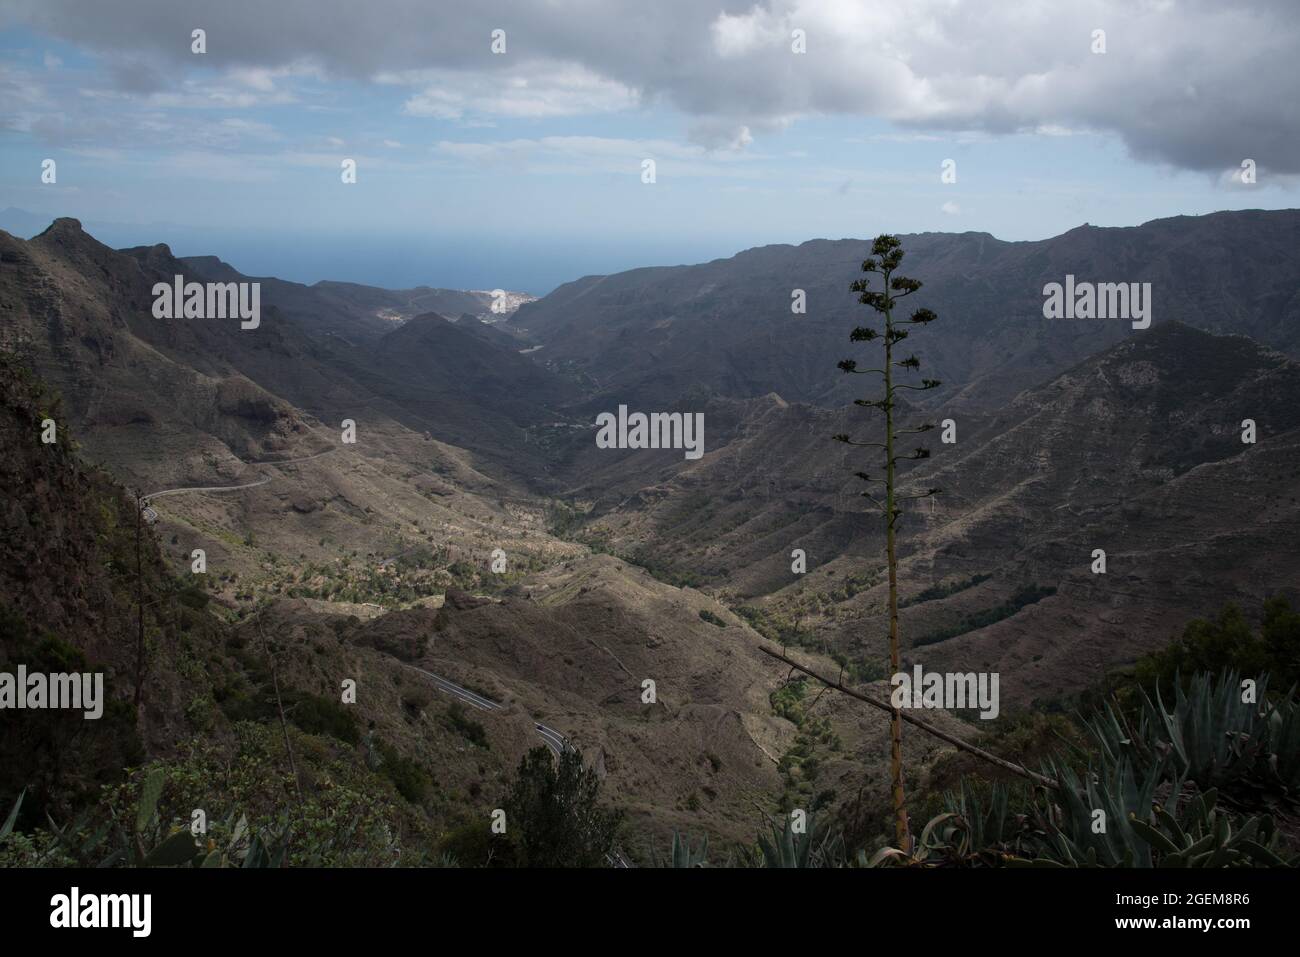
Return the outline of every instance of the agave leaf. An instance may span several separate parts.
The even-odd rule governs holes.
[[[12,831],[25,796],[25,788],[19,795],[13,807],[4,823],[0,828],[0,841],[3,841]]]
[[[174,833],[146,855],[141,866],[174,866],[187,863],[194,859],[200,850],[189,830],[181,830]]]
[[[256,868],[262,866],[261,860],[265,856],[260,835],[254,834],[251,839],[249,847],[244,856],[241,866],[244,868]]]
[[[866,866],[870,868],[879,867],[886,859],[897,860],[897,859],[906,860],[907,856],[904,852],[899,849],[891,847],[884,847],[874,853],[868,861]]]
[[[920,843],[924,846],[928,846],[933,832],[936,827],[951,818],[956,817],[953,813],[948,812],[937,815],[928,822],[923,830]]]
[[[1163,832],[1147,823],[1135,818],[1130,822],[1135,833],[1155,849],[1165,854],[1177,853],[1180,849]]]
[[[1259,818],[1252,817],[1233,835],[1231,843],[1235,845],[1239,844],[1244,841],[1253,840],[1260,823]]]
[[[1219,846],[1227,846],[1231,838],[1231,829],[1227,814],[1219,814],[1215,823],[1214,831],[1216,842]]]
[[[1190,846],[1191,841],[1172,814],[1160,806],[1156,806],[1154,812],[1159,822],[1173,834],[1176,844],[1183,848]]]
[[[1011,867],[1052,868],[1065,868],[1067,865],[1055,860],[1040,857],[1032,859],[1028,859],[1012,857],[1008,857],[1004,862]]]
[[[1221,845],[1211,854],[1204,856],[1207,858],[1203,864],[1197,866],[1203,866],[1209,868],[1220,868],[1228,866],[1238,855],[1230,848]]]
[[[1211,832],[1193,843],[1192,845],[1183,852],[1189,859],[1194,856],[1208,850],[1216,845],[1216,837],[1215,833]]]
[[[1287,862],[1269,849],[1253,841],[1242,841],[1240,844],[1241,850],[1258,863],[1265,866],[1276,867],[1287,866]]]
[[[109,855],[97,864],[97,868],[109,868],[114,866],[126,859],[126,848],[116,848]]]

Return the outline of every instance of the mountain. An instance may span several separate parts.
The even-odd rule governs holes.
[[[492,292],[439,289],[422,286],[406,290],[392,290],[352,283],[321,281],[308,285],[267,277],[255,277],[242,274],[214,255],[179,258],[188,276],[191,272],[201,281],[259,281],[262,285],[263,305],[276,307],[283,314],[299,323],[304,330],[315,337],[336,337],[346,343],[367,342],[379,337],[418,315],[432,313],[448,316],[472,315],[476,318],[502,319],[533,297],[520,293],[507,293],[501,300],[501,313],[494,313]]]
[[[904,274],[922,279],[925,288],[906,304],[932,308],[941,319],[911,341],[928,375],[946,383],[933,399],[959,396],[966,405],[988,408],[1004,403],[1024,387],[1047,380],[1086,357],[1138,333],[1127,320],[1044,319],[1044,285],[1071,276],[1090,282],[1151,282],[1155,325],[1176,320],[1217,334],[1243,334],[1297,357],[1300,351],[1300,210],[1254,210],[1158,220],[1133,228],[1079,227],[1058,237],[1034,242],[1004,242],[984,233],[904,235]],[[848,287],[869,252],[869,241],[844,239],[762,247],[700,265],[638,269],[609,276],[592,276],[565,284],[541,300],[522,306],[510,320],[543,347],[535,356],[611,401],[631,397],[660,409],[703,386],[731,398],[750,398],[774,392],[786,400],[833,406],[852,400],[852,382],[836,371],[836,363],[851,352],[846,333],[867,314]],[[793,291],[806,293],[807,314],[792,314]]]
[[[880,697],[886,696],[884,532],[852,472],[875,469],[874,455],[830,440],[836,432],[868,436],[874,423],[836,367],[863,312],[845,292],[866,244],[848,240],[752,250],[727,261],[582,279],[490,323],[456,301],[454,315],[423,307],[442,293],[264,279],[261,322],[155,318],[153,287],[179,273],[214,282],[249,282],[215,257],[178,260],[164,244],[113,251],[64,218],[27,242],[0,232],[0,335],[12,485],[0,591],[6,647],[39,648],[45,628],[112,675],[118,738],[87,741],[86,776],[61,781],[43,764],[19,767],[66,807],[146,756],[203,776],[187,741],[208,735],[229,750],[244,720],[260,727],[259,766],[278,767],[266,634],[288,649],[281,672],[314,782],[327,777],[384,799],[383,827],[427,851],[458,827],[478,828],[542,725],[579,745],[608,797],[631,812],[628,854],[644,858],[650,839],[701,828],[740,845],[753,839],[755,809],[884,804],[885,723],[840,695],[817,699],[815,721],[789,710],[803,688],[760,650],[772,638]],[[1294,212],[1222,214],[1149,223],[1134,230],[1078,230],[1044,243],[1003,243],[980,234],[910,236],[906,270],[927,282],[917,301],[941,315],[911,341],[947,388],[898,405],[904,422],[953,420],[955,444],[927,434],[931,457],[903,467],[904,492],[943,491],[912,506],[900,525],[903,642],[907,661],[930,669],[999,672],[1004,709],[1051,703],[1173,638],[1190,617],[1296,590],[1300,484],[1300,374],[1294,340]],[[1066,276],[1152,280],[1157,291],[1153,325],[1041,319],[1041,282]],[[597,447],[595,417],[625,404],[635,411],[703,413],[705,454]],[[135,588],[143,583],[153,659],[140,711],[133,708]],[[122,485],[150,496],[141,576],[132,567],[136,505]],[[350,720],[332,710],[342,674],[366,691]],[[501,705],[468,714],[447,695],[446,681]],[[910,735],[907,754],[922,769],[944,753],[927,736]],[[47,449],[35,428],[51,409],[68,444]],[[278,777],[258,799],[267,816],[294,783]],[[809,314],[789,314],[790,288],[808,292]],[[193,580],[193,550],[206,553],[205,579]],[[1108,556],[1105,575],[1091,571],[1097,548]]]
[[[147,449],[128,448],[116,461],[128,470],[152,459],[150,479],[155,485],[170,482],[184,461],[204,448],[237,470],[235,461],[311,454],[324,448],[318,425],[379,414],[378,429],[396,422],[437,439],[476,432],[501,463],[540,473],[543,467],[510,445],[525,445],[520,429],[551,417],[544,403],[564,399],[566,384],[558,379],[529,405],[524,421],[466,422],[465,403],[492,405],[493,393],[513,397],[520,385],[539,389],[546,374],[518,356],[518,349],[474,336],[432,315],[403,336],[412,347],[421,342],[457,357],[433,375],[402,357],[401,339],[384,343],[394,324],[372,317],[368,332],[354,311],[331,309],[312,288],[263,279],[262,320],[257,329],[241,329],[235,320],[158,320],[152,316],[153,286],[191,268],[162,245],[115,252],[87,235],[75,220],[59,220],[31,242],[0,235],[5,298],[14,307],[3,333],[9,343],[34,357],[43,376],[68,396],[75,420],[97,426],[86,430],[91,446],[114,432],[129,446],[132,432],[148,437]],[[250,281],[214,260],[204,260],[198,281]],[[446,328],[438,344],[417,332],[436,323]],[[495,358],[476,363],[469,358],[476,350]],[[330,327],[351,329],[350,338],[327,332]],[[113,443],[104,441],[99,453],[113,457]],[[410,400],[396,407],[385,392]]]
[[[648,854],[647,837],[700,824],[736,843],[751,838],[753,797],[779,795],[788,785],[781,761],[791,749],[808,747],[796,725],[773,712],[769,699],[782,671],[758,650],[763,638],[709,595],[659,582],[645,571],[550,534],[546,500],[513,475],[548,459],[544,430],[586,431],[548,407],[581,400],[577,386],[524,357],[502,330],[424,313],[378,337],[345,345],[311,335],[300,320],[268,304],[256,329],[241,329],[238,320],[159,320],[152,315],[152,286],[185,267],[162,245],[115,252],[92,239],[74,220],[60,220],[30,242],[0,234],[0,302],[6,370],[49,386],[34,398],[10,400],[3,433],[22,451],[7,462],[10,483],[23,491],[6,512],[6,554],[0,586],[7,654],[25,653],[35,628],[55,632],[71,654],[107,668],[116,732],[79,738],[96,753],[84,778],[72,781],[42,764],[14,763],[6,787],[32,782],[43,806],[69,811],[98,785],[119,783],[122,767],[156,759],[191,774],[212,772],[202,761],[233,762],[253,740],[262,766],[286,767],[267,702],[286,697],[303,776],[369,794],[388,830],[428,849],[452,829],[487,820],[523,752],[537,745],[536,720],[577,743],[636,822],[632,858]],[[837,701],[827,718],[845,749],[826,756],[825,800],[857,794],[861,756],[883,753],[880,722]],[[141,708],[133,707],[137,575],[131,562],[137,509],[123,482],[146,494],[157,521],[142,527],[147,665]],[[411,664],[488,693],[504,707],[467,717]],[[277,770],[257,782],[252,807],[225,808],[272,820],[294,784]],[[363,688],[354,716],[335,714],[340,675]],[[49,451],[38,440],[45,408],[56,409],[62,444]],[[358,427],[355,445],[342,441],[339,420],[350,412]],[[911,745],[918,758],[938,753],[932,742]],[[414,794],[377,781],[376,766]],[[71,753],[55,728],[51,753]],[[656,699],[641,699],[647,678],[658,686]],[[205,553],[206,571],[193,572],[195,549]],[[491,570],[498,549],[509,567]],[[438,438],[417,429],[440,422]],[[274,680],[267,661],[283,654]]]
[[[935,421],[953,417],[957,440],[952,446],[926,435],[933,457],[903,472],[905,493],[939,486],[943,494],[914,504],[900,526],[903,634],[913,660],[964,669],[976,662],[1003,669],[1003,695],[1023,703],[1098,679],[1104,667],[1128,661],[1169,641],[1187,618],[1212,612],[1230,598],[1252,608],[1273,593],[1294,593],[1300,566],[1287,545],[1300,531],[1300,364],[1243,336],[1216,336],[1172,321],[1127,339],[991,413],[964,412],[956,398],[923,416]],[[672,580],[689,581],[772,622],[792,625],[842,653],[877,661],[886,627],[882,519],[859,499],[855,470],[871,470],[877,457],[829,440],[837,431],[869,435],[871,417],[860,410],[825,410],[768,397],[749,401],[737,438],[704,459],[607,496],[602,477],[573,496],[595,502],[584,533],[617,553],[643,555]],[[647,475],[653,452],[624,464],[624,476]],[[808,574],[791,573],[791,552],[806,551]],[[1105,576],[1090,571],[1094,548],[1107,551]],[[1244,445],[1242,421],[1254,419],[1258,442]]]

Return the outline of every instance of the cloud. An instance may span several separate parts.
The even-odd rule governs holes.
[[[4,23],[22,23],[108,57],[120,87],[147,93],[154,79],[216,69],[236,89],[266,97],[281,86],[274,71],[309,62],[323,76],[367,83],[385,80],[411,88],[402,108],[411,116],[455,121],[566,116],[666,104],[687,115],[692,141],[714,149],[742,149],[750,138],[801,117],[837,114],[882,118],[913,134],[1101,133],[1116,136],[1141,160],[1217,175],[1249,155],[1266,171],[1300,173],[1300,70],[1300,23],[1291,0],[1230,4],[1207,0],[1077,0],[1067,5],[1018,0],[986,5],[937,0],[869,4],[848,0],[724,0],[721,8],[691,0],[611,0],[570,6],[533,0],[480,0],[470,14],[455,5],[373,0],[359,8],[349,0],[228,0],[216,5],[184,0],[139,0],[123,5],[83,0],[7,0]],[[189,32],[197,23],[208,31],[208,53],[200,57],[189,52]],[[507,30],[508,54],[492,55],[489,36],[494,28]],[[807,53],[793,53],[789,37],[795,28],[806,32]],[[1091,53],[1092,30],[1105,29],[1107,53]],[[231,92],[223,105],[250,102]]]
[[[687,132],[687,137],[691,142],[710,150],[736,151],[746,149],[753,141],[753,136],[748,125],[736,123],[723,118],[714,119],[710,118],[694,123]]]
[[[154,65],[147,63],[135,58],[112,63],[109,67],[109,73],[114,89],[131,94],[152,94],[165,88],[167,84]]]
[[[473,115],[512,118],[534,119],[620,111],[638,106],[639,99],[635,91],[620,83],[606,79],[583,67],[571,64],[532,64],[489,73],[459,73],[443,70],[419,70],[380,74],[377,78],[380,82],[420,87],[420,91],[405,101],[403,110],[407,115],[447,120],[457,120]]]
[[[575,174],[606,173],[628,175],[632,180],[639,177],[643,159],[655,159],[659,178],[678,176],[698,176],[740,178],[759,175],[751,156],[737,153],[717,153],[696,145],[661,139],[634,139],[592,136],[549,136],[488,142],[442,141],[431,148],[435,155],[447,161],[476,168],[498,166],[544,172]]]

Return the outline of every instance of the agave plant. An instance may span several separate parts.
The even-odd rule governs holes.
[[[1103,866],[1151,867],[1150,848],[1136,839],[1131,823],[1135,814],[1145,814],[1151,808],[1157,788],[1164,779],[1164,761],[1143,769],[1124,756],[1118,761],[1112,762],[1103,758],[1081,775],[1068,765],[1057,761],[1049,761],[1049,768],[1061,787],[1049,796],[1040,824],[1050,844],[1055,845],[1062,857],[1073,862],[1094,861]]]
[[[707,864],[708,836],[704,835],[698,848],[693,848],[689,834],[683,836],[674,829],[669,856],[659,866],[671,868],[704,868]]]
[[[944,794],[945,811],[931,818],[923,829],[910,854],[895,847],[882,848],[866,861],[866,866],[900,865],[905,866],[974,866],[998,863],[1018,844],[1025,827],[1025,815],[1010,813],[1011,790],[1004,782],[994,782],[988,787],[986,798],[970,778],[963,778],[959,791]]]
[[[1300,703],[1296,697],[1296,689],[1292,688],[1280,699],[1267,705],[1266,712],[1267,734],[1267,747],[1263,762],[1276,783],[1293,798],[1300,797]]]
[[[930,819],[909,851],[893,846],[887,846],[880,849],[868,859],[859,861],[866,867],[932,865],[945,861],[952,861],[961,856],[961,847],[965,844],[963,823],[958,815],[952,812],[944,812]]]
[[[1162,722],[1172,748],[1172,757],[1179,777],[1188,777],[1204,789],[1230,782],[1250,771],[1261,749],[1261,740],[1267,728],[1263,712],[1257,704],[1243,702],[1238,673],[1229,670],[1218,681],[1208,673],[1194,675],[1185,694],[1180,682],[1175,679],[1175,703],[1172,711],[1167,710],[1157,687],[1157,717]],[[1263,700],[1267,690],[1267,677],[1262,675],[1257,684],[1258,700]]]
[[[1082,720],[1096,748],[1073,755],[1076,760],[1050,759],[1042,771],[1059,785],[1035,792],[1029,815],[1011,813],[1010,789],[994,784],[986,798],[965,779],[960,792],[945,796],[945,812],[930,821],[910,855],[897,848],[883,848],[867,863],[934,866],[1002,862],[1018,866],[1136,867],[1195,866],[1286,866],[1270,816],[1242,818],[1218,808],[1219,783],[1239,789],[1244,783],[1279,788],[1292,797],[1300,787],[1300,709],[1295,689],[1269,699],[1266,677],[1255,682],[1258,704],[1243,701],[1239,674],[1228,670],[1217,675],[1199,673],[1185,684],[1177,681],[1173,708],[1139,693],[1139,708],[1131,715],[1111,701]]]
[[[1294,689],[1272,699],[1267,695],[1268,676],[1256,679],[1255,702],[1243,701],[1241,678],[1234,670],[1217,674],[1198,673],[1185,682],[1175,680],[1173,708],[1167,706],[1159,689],[1154,700],[1139,690],[1139,711],[1131,718],[1112,702],[1108,702],[1095,714],[1082,721],[1106,762],[1128,759],[1137,767],[1149,768],[1168,758],[1173,777],[1192,781],[1201,789],[1234,788],[1247,783],[1280,787],[1285,793],[1300,790],[1300,707]]]
[[[1133,830],[1154,850],[1160,867],[1266,867],[1287,866],[1287,862],[1275,850],[1277,835],[1271,818],[1265,815],[1250,818],[1234,833],[1228,815],[1216,810],[1218,791],[1213,789],[1189,799],[1179,809],[1179,788],[1175,787],[1169,803],[1181,812],[1176,816],[1160,805],[1154,806],[1152,823],[1133,820]]]
[[[1002,848],[1015,842],[1024,826],[1023,816],[1009,814],[1011,789],[1003,782],[994,782],[990,787],[987,802],[968,779],[963,778],[960,790],[946,796],[945,801],[948,811],[955,814],[959,827],[958,842],[954,848],[960,856],[970,856],[982,850]]]
[[[838,832],[824,827],[818,827],[814,815],[808,814],[805,829],[795,833],[793,818],[787,817],[779,829],[775,823],[771,823],[771,840],[759,833],[758,840],[764,867],[773,868],[830,868],[847,866],[848,859],[842,835]]]
[[[1155,803],[1148,814],[1130,816],[1128,827],[1117,833],[1123,846],[1120,861],[1159,867],[1284,867],[1292,865],[1277,851],[1278,835],[1271,819],[1266,815],[1250,817],[1234,832],[1229,816],[1216,808],[1219,793],[1215,789],[1182,798],[1185,781],[1173,785],[1167,807]],[[1095,843],[1084,843],[1067,834],[1058,833],[1032,858],[1015,858],[1007,860],[1011,865],[1057,867],[1091,867],[1112,866]]]
[[[287,824],[263,834],[250,834],[246,816],[227,820],[222,832],[230,836],[220,848],[212,838],[202,844],[188,829],[166,826],[157,812],[166,777],[165,768],[154,768],[144,779],[133,817],[126,821],[115,814],[91,831],[90,811],[85,812],[70,824],[62,826],[47,816],[47,825],[52,841],[32,863],[39,866],[60,860],[73,862],[76,866],[105,868],[124,865],[143,867],[281,867],[287,856],[289,830]],[[10,836],[26,792],[19,797],[0,831],[0,844]]]

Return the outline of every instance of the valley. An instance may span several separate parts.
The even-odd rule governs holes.
[[[742,848],[777,815],[799,807],[837,817],[888,806],[888,720],[840,695],[824,695],[760,650],[780,647],[887,700],[884,531],[853,475],[869,458],[830,439],[870,422],[835,362],[851,354],[855,304],[847,289],[865,244],[848,240],[749,250],[725,261],[586,278],[493,315],[490,294],[249,280],[212,256],[176,259],[165,245],[112,250],[64,218],[30,241],[0,233],[0,344],[15,369],[28,369],[60,400],[65,475],[100,475],[108,539],[127,534],[129,494],[148,499],[157,608],[145,615],[154,659],[144,683],[141,747],[156,755],[195,757],[198,735],[235,747],[249,718],[266,718],[267,680],[294,695],[313,775],[366,794],[377,768],[395,769],[379,793],[405,839],[399,858],[413,863],[487,816],[541,723],[580,749],[609,802],[626,811],[621,852],[641,864],[674,833],[710,833],[721,847]],[[930,457],[901,468],[904,491],[941,488],[899,522],[902,653],[907,670],[999,673],[1002,716],[1049,710],[1174,639],[1191,618],[1300,592],[1300,348],[1295,260],[1272,253],[1300,236],[1300,214],[1286,210],[1165,219],[1128,230],[1080,229],[1040,244],[1004,243],[980,233],[904,236],[940,321],[916,351],[946,384],[899,410],[908,421],[952,422],[929,436]],[[111,668],[110,696],[129,697],[133,666],[131,579],[113,565],[91,587],[116,598],[102,615],[86,599],[9,581],[6,606],[67,631],[68,641]],[[1067,273],[1128,276],[1155,284],[1152,327],[1042,318],[1042,277]],[[261,282],[261,324],[159,317],[151,290],[180,276],[202,282]],[[44,562],[71,571],[78,499],[47,496],[12,462],[10,479],[57,536]],[[1261,271],[1186,270],[1176,251],[1189,243],[1249,243]],[[952,749],[921,733],[903,745],[923,780]],[[501,706],[469,712],[427,675],[437,676]],[[37,404],[15,371],[9,404],[34,417]],[[965,718],[939,711],[926,717],[957,736],[976,734]],[[344,678],[360,688],[354,714],[333,704]],[[790,289],[808,290],[808,315],[789,315]],[[26,419],[9,423],[11,447],[29,448]],[[1242,420],[1257,423],[1255,442],[1242,442]],[[206,573],[192,573],[194,549],[205,553]],[[871,837],[888,822],[867,811]]]

